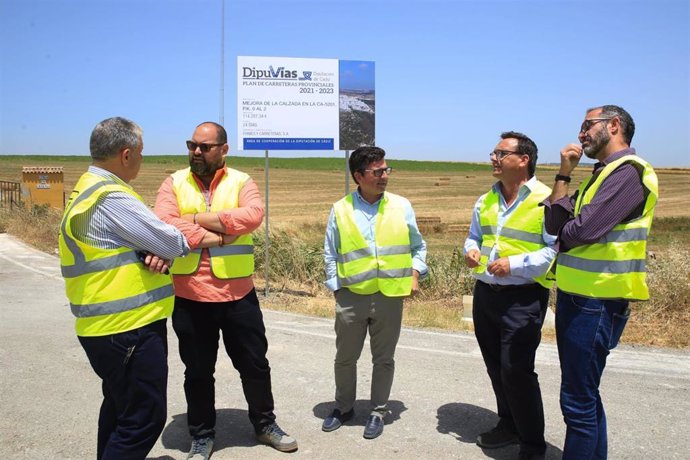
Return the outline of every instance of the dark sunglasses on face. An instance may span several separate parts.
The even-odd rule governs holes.
[[[197,143],[190,140],[186,141],[187,148],[191,152],[195,152],[198,147],[202,153],[207,153],[211,148],[224,145],[223,143]]]
[[[364,171],[368,171],[372,173],[375,177],[382,177],[382,176],[384,172],[389,176],[392,172],[393,168],[391,167],[385,167],[387,168],[371,169],[364,169]]]
[[[605,121],[611,120],[613,118],[594,118],[590,119],[586,119],[582,124],[580,129],[580,133],[585,133],[591,129],[594,125],[600,122]]]

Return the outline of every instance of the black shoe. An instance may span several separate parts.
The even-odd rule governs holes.
[[[384,425],[383,416],[371,414],[369,417],[365,426],[363,437],[366,439],[372,439],[376,438],[381,435],[383,431]]]
[[[519,444],[519,438],[517,434],[514,430],[499,425],[489,431],[481,434],[477,438],[476,444],[482,448],[491,449],[504,447],[513,444]]]
[[[354,408],[345,413],[341,413],[340,409],[335,409],[324,421],[322,425],[322,430],[326,432],[330,432],[336,430],[342,426],[342,424],[349,420],[353,417],[354,413]]]

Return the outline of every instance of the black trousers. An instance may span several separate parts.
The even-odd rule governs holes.
[[[97,337],[78,337],[94,371],[102,380],[103,401],[100,410],[98,426],[97,460],[134,460],[145,459],[163,430],[167,415],[166,410],[166,395],[168,371],[167,358],[167,337],[166,320],[163,319],[137,329],[122,333]]]
[[[500,424],[509,427],[514,427],[520,438],[521,451],[532,453],[543,453],[546,448],[544,437],[544,416],[542,398],[537,375],[534,371],[535,355],[541,339],[541,330],[548,304],[549,290],[538,285],[502,289],[498,291],[478,280],[475,285],[473,303],[473,318],[476,336],[496,397],[498,414],[501,419]]]
[[[222,303],[202,302],[176,297],[173,315],[173,327],[178,338],[180,357],[185,366],[184,388],[187,402],[187,416],[190,435],[195,438],[214,436],[216,422],[214,376],[221,330],[226,351],[241,379],[244,395],[248,404],[248,414],[255,431],[259,432],[263,427],[275,421],[269,362],[266,357],[268,347],[263,319],[256,293],[254,289],[242,299]]]

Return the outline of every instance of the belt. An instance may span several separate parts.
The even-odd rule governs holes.
[[[478,280],[478,282],[488,287],[495,292],[499,292],[511,290],[527,289],[534,288],[540,286],[538,283],[531,283],[516,285],[509,285],[491,284],[483,282]]]

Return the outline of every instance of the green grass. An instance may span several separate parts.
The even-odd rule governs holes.
[[[649,236],[648,243],[649,246],[668,245],[673,239],[678,237],[678,235],[687,235],[690,231],[690,217],[658,217],[653,220],[651,232]]]

